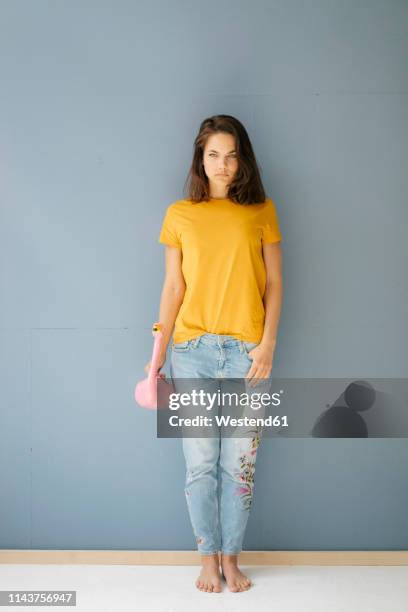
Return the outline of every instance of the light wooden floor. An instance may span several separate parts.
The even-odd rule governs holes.
[[[264,612],[408,612],[408,566],[267,566],[241,565],[241,569],[251,578],[254,586],[247,592],[231,593],[223,582],[223,593],[204,593],[197,590],[194,584],[200,568],[196,566],[88,565],[70,565],[2,564],[0,568],[0,590],[77,590],[77,606],[71,609],[81,612],[116,612],[141,610],[144,605],[149,611],[168,612],[197,612],[206,610],[238,612],[243,611]],[[45,609],[31,606],[23,610]]]

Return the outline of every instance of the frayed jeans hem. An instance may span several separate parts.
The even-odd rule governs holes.
[[[211,552],[206,552],[199,550],[197,551],[201,554],[199,555],[208,556],[219,554],[217,553],[219,552],[218,550]]]
[[[239,550],[241,551],[227,551],[221,550],[221,553],[224,555],[238,555],[243,551]]]

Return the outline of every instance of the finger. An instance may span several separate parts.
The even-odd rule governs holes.
[[[245,377],[247,380],[251,380],[256,370],[256,369],[253,364],[247,373]]]
[[[254,375],[250,381],[250,382],[249,386],[253,388],[259,384],[261,379],[265,378],[266,369],[259,366],[255,369]]]
[[[253,386],[253,382],[254,380],[257,376],[258,369],[256,366],[252,366],[248,373],[246,377],[248,381],[248,384],[250,387]]]
[[[261,383],[263,379],[268,379],[270,374],[271,368],[263,367],[265,368],[259,368],[254,378],[253,383],[251,386],[255,386]]]

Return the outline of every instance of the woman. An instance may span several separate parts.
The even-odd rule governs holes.
[[[174,328],[170,369],[172,378],[207,378],[242,377],[252,388],[258,379],[270,379],[282,298],[280,231],[273,201],[266,198],[253,150],[245,127],[235,118],[228,115],[218,115],[206,119],[202,122],[194,144],[194,154],[189,176],[188,199],[176,201],[167,208],[159,239],[166,247],[166,274],[161,296],[159,320],[163,325],[163,345],[160,367],[165,364],[167,347]],[[186,500],[203,567],[196,582],[197,589],[208,592],[221,592],[221,576],[225,579],[230,590],[236,592],[248,589],[252,583],[238,568],[238,556],[241,550],[252,497],[256,454],[260,435],[238,439],[208,437],[197,438],[183,437],[183,450],[186,462]],[[149,372],[150,362],[144,367]]]

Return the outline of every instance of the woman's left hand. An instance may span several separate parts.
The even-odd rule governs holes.
[[[257,384],[256,379],[268,379],[272,370],[274,350],[273,346],[268,345],[261,343],[252,349],[248,354],[253,361],[253,362],[245,378],[249,381],[248,384],[249,387],[255,387]]]

